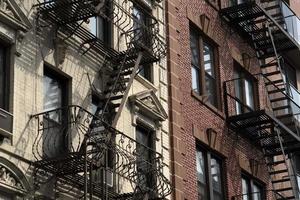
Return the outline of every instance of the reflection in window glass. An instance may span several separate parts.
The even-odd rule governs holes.
[[[203,152],[197,150],[196,155],[196,161],[197,173],[198,191],[198,200],[207,200],[208,198],[207,192],[206,177],[205,163],[204,156]]]
[[[199,69],[194,67],[192,67],[192,90],[199,94],[200,94],[200,90],[199,77]]]
[[[262,194],[261,195],[262,190],[259,186],[254,183],[253,186],[253,190],[252,188],[253,192],[252,190],[253,194],[253,200],[261,200],[261,196]]]
[[[212,178],[213,192],[213,199],[216,200],[223,200],[222,189],[221,172],[220,165],[219,161],[214,158],[211,158],[211,174]]]
[[[247,180],[243,178],[242,179],[242,188],[243,200],[250,200],[250,199],[249,192],[250,194],[249,189],[249,184]]]
[[[46,74],[44,76],[44,100],[44,111],[48,111],[63,107],[62,106],[62,86],[60,82],[56,79]],[[48,116],[53,120],[57,122],[60,122],[60,113],[51,112],[52,116]]]

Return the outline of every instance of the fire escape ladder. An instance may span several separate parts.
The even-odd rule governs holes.
[[[130,89],[139,67],[143,56],[143,52],[139,50],[137,58],[131,55],[134,50],[129,50],[126,54],[120,64],[113,64],[113,70],[106,84],[106,88],[104,92],[105,97],[105,101],[103,109],[99,109],[98,113],[96,115],[101,117],[104,121],[108,122],[112,122],[112,127],[116,128],[115,127],[124,107],[127,100]],[[114,113],[113,111],[117,109]],[[98,106],[101,107],[101,105]]]
[[[288,148],[284,145],[289,142],[285,142],[285,138],[281,132],[281,131],[277,124],[271,129],[272,139],[268,139],[271,141],[269,144],[262,144],[263,151],[266,161],[274,193],[276,194],[277,200],[283,200],[296,199],[295,195],[297,190],[293,182],[294,180],[293,173],[288,166],[289,158],[285,151]]]
[[[283,75],[281,64],[281,58],[277,51],[275,42],[273,37],[272,28],[268,22],[261,27],[266,31],[262,33],[271,43],[271,48],[267,49],[260,48],[261,46],[255,42],[255,36],[252,34],[252,38],[257,57],[261,66],[261,69],[267,93],[271,102],[271,106],[274,114],[283,124],[287,126],[298,135],[297,131],[297,127],[295,123],[290,123],[294,121],[292,109],[290,104],[290,100],[288,96],[289,92],[289,86],[285,82]],[[287,164],[287,158],[282,141],[284,139],[288,140],[290,137],[286,135],[281,135],[280,130],[275,126],[271,132],[275,132],[273,138],[269,140],[271,146],[278,151],[273,151],[269,148],[267,152],[262,144],[264,154],[268,164],[269,173],[271,178],[274,192],[278,193],[277,200],[291,199],[295,199],[296,188],[294,188],[293,179],[290,174],[291,174]],[[280,158],[280,161],[272,161],[272,160]],[[271,101],[276,99],[276,103]]]

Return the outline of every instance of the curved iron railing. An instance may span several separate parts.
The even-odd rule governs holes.
[[[121,33],[121,35],[125,35],[125,39],[128,49],[133,45],[136,48],[142,48],[150,53],[155,57],[160,58],[166,55],[166,47],[161,35],[160,37],[160,28],[157,19],[144,9],[143,12],[148,22],[141,22],[134,14],[134,6],[139,5],[133,2],[135,0],[123,0],[119,1],[115,0],[104,1],[94,0],[53,0],[35,5],[38,7],[38,12],[44,19],[48,19],[63,29],[69,35],[73,34],[83,40],[82,43],[94,42],[98,39],[87,29],[80,25],[83,22],[88,22],[89,18],[99,16],[111,23],[113,26],[113,31],[116,33]],[[93,48],[97,47],[93,44]]]
[[[140,194],[146,193],[154,197],[164,198],[171,193],[171,187],[170,183],[163,173],[164,164],[162,160],[162,155],[150,148],[139,143],[135,140],[110,126],[83,108],[78,106],[74,105],[56,109],[33,115],[32,119],[37,126],[37,134],[32,147],[33,154],[36,160],[36,165],[60,178],[66,176],[69,180],[71,176],[76,176],[85,172],[85,167],[84,162],[87,162],[87,168],[92,171],[90,178],[100,170],[108,171],[114,174],[115,180],[128,182],[132,186],[132,190]]]

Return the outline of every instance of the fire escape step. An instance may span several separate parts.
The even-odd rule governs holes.
[[[266,8],[264,9],[267,11],[274,9],[280,8],[280,5],[277,4]]]
[[[268,162],[267,165],[269,166],[273,166],[281,164],[284,164],[285,162],[285,160],[280,160],[278,161]]]
[[[271,181],[273,184],[286,182],[291,180],[290,179],[288,176],[288,178],[278,179],[280,180],[275,180]]]
[[[287,97],[281,97],[277,98],[271,99],[270,100],[271,103],[285,100],[289,100],[288,99]]]
[[[263,74],[266,76],[271,76],[276,75],[282,73],[278,70],[275,71]],[[272,80],[272,82],[273,82],[273,81]]]
[[[266,68],[274,66],[277,66],[278,63],[277,62],[275,63],[269,63],[261,65],[261,68]]]
[[[116,96],[111,96],[110,99],[111,101],[116,100],[122,99],[123,97],[123,95],[114,95]],[[108,98],[108,97],[105,99],[104,98],[105,102]]]
[[[292,114],[283,114],[285,115],[280,115],[276,116],[276,118],[280,119],[289,118],[287,117],[291,117],[294,115]]]
[[[273,171],[269,172],[270,175],[281,174],[282,173],[286,173],[289,171],[286,169],[281,170]]]
[[[267,85],[271,85],[281,83],[283,83],[283,79],[280,79],[276,80],[265,83]]]
[[[128,71],[122,72],[121,71],[120,76],[124,76],[129,75],[133,72],[130,70]],[[118,72],[114,73],[113,74],[112,72],[111,77],[116,77],[118,74]]]
[[[258,57],[258,59],[265,59],[270,58],[275,56],[275,54],[273,53],[267,53],[269,54],[265,54]]]
[[[129,80],[129,78],[125,78],[117,81],[119,82],[117,83],[127,83]],[[116,80],[112,80],[108,82],[107,81],[107,86],[110,86],[114,84]]]
[[[281,88],[277,89],[268,91],[269,94],[279,93],[280,92],[284,92],[285,90],[285,88]]]
[[[289,105],[284,105],[286,106],[281,106],[273,108],[274,111],[282,110],[286,109],[290,107]]]
[[[293,189],[292,187],[287,187],[285,188],[281,188],[274,190],[277,192],[281,192],[290,190],[294,190]]]

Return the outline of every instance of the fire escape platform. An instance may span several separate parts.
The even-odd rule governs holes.
[[[253,45],[253,40],[261,47],[266,47],[271,46],[271,42],[270,38],[267,33],[267,29],[263,24],[267,22],[273,26],[275,30],[274,42],[275,42],[276,46],[279,51],[294,50],[296,49],[300,53],[300,46],[290,34],[271,16],[268,13],[263,7],[256,2],[248,2],[221,9],[220,14],[227,23],[228,23],[230,27],[236,31],[249,42],[250,45]]]
[[[146,64],[159,61],[161,59],[156,55],[165,48],[163,42],[159,36],[153,32],[151,36],[153,40],[153,47],[149,48],[136,39],[131,48],[123,51],[118,51],[113,48],[97,37],[87,29],[86,25],[82,25],[92,17],[101,16],[109,22],[113,22],[115,17],[121,17],[117,15],[124,15],[125,19],[119,18],[122,19],[119,23],[125,27],[130,26],[126,23],[129,23],[129,16],[131,16],[121,5],[115,4],[117,11],[109,11],[113,17],[111,18],[101,11],[96,14],[96,7],[99,1],[93,0],[66,0],[62,1],[52,0],[35,5],[38,9],[38,13],[48,22],[47,26],[56,26],[63,37],[64,41],[72,36],[81,41],[81,47],[88,45],[83,51],[85,53],[91,49],[101,56],[106,57],[106,59],[118,62],[118,58],[123,58],[125,54],[135,60],[138,56],[138,52],[143,51],[143,59],[141,60],[141,64]],[[121,30],[124,35],[128,34],[132,37],[134,31],[129,29],[125,32]],[[112,13],[114,12],[121,12],[119,13]],[[155,50],[151,49],[155,47]]]
[[[242,134],[244,136],[254,141],[255,144],[268,146],[272,145],[272,149],[269,150],[275,151],[280,148],[278,141],[274,141],[276,136],[271,129],[275,127],[279,128],[285,141],[296,145],[291,145],[289,151],[293,152],[300,151],[300,137],[290,129],[286,126],[270,112],[265,110],[259,110],[257,111],[253,111],[243,114],[228,117],[227,121],[230,125],[231,129]]]

